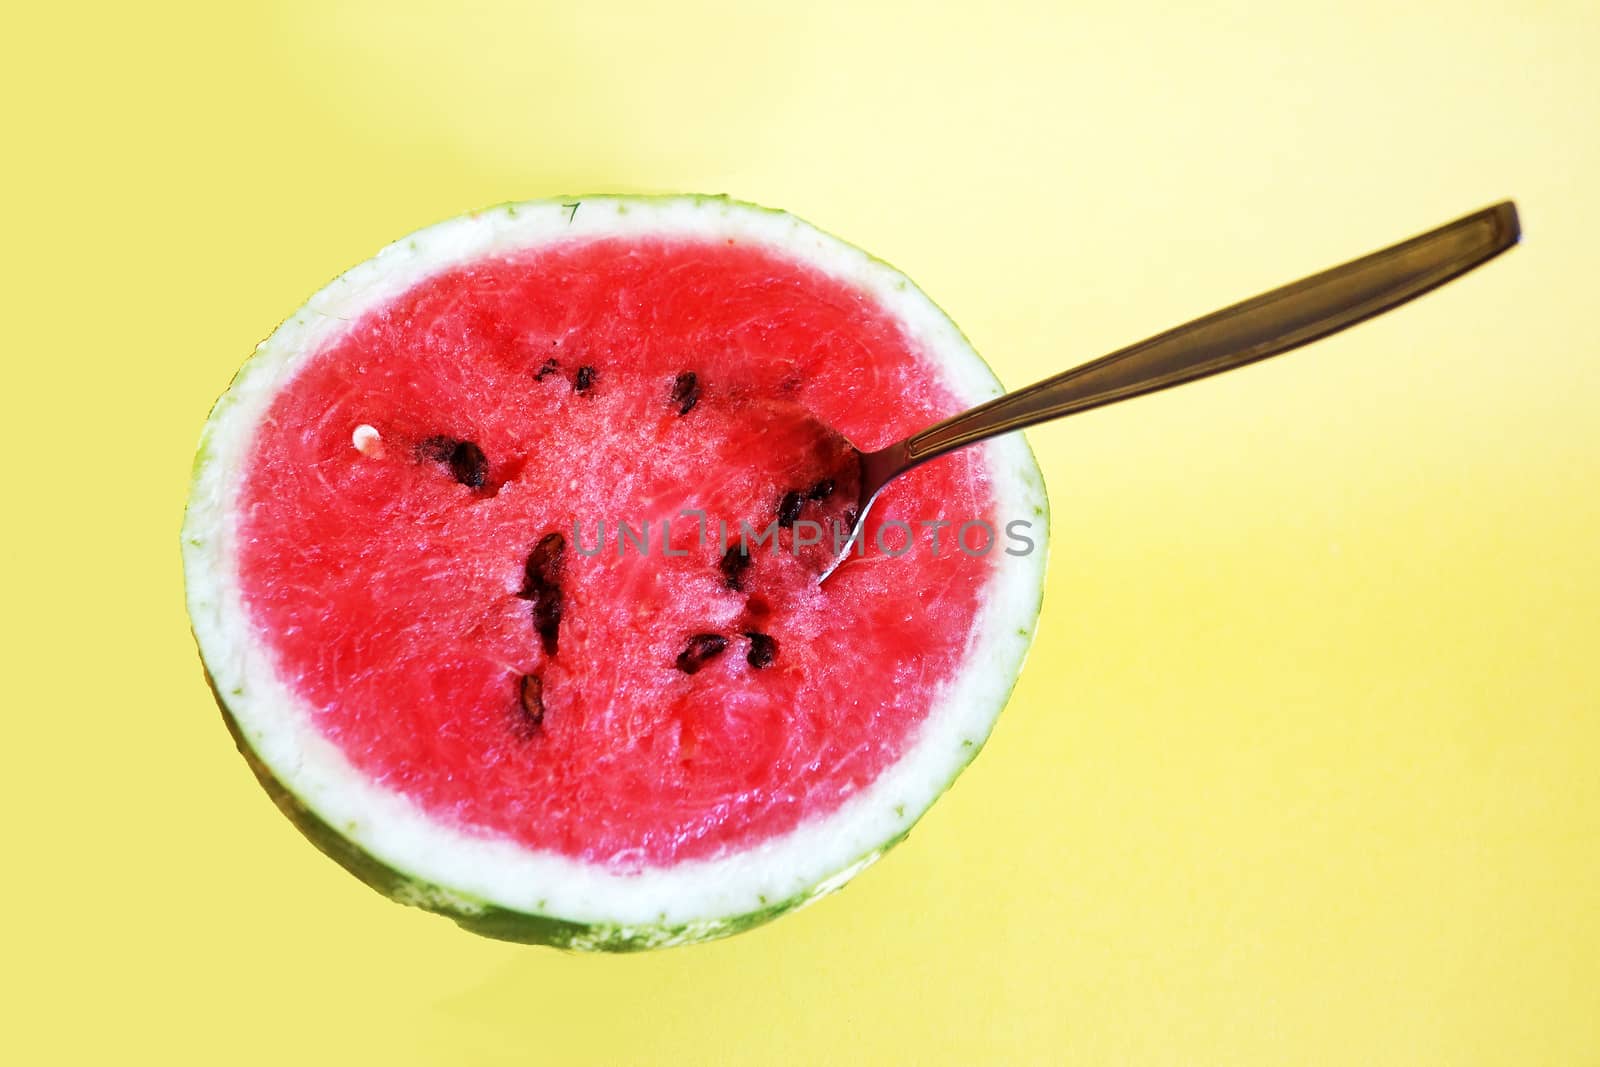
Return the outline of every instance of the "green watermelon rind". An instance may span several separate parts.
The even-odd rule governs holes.
[[[425,879],[384,861],[333,826],[278,776],[249,740],[229,698],[243,699],[242,686],[226,691],[216,682],[201,626],[193,626],[207,678],[236,746],[273,802],[316,847],[370,887],[392,900],[448,917],[469,931],[500,940],[586,951],[624,952],[707,941],[747,930],[820,899],[839,888],[898,844],[983,748],[1016,683],[1042,609],[1044,569],[1048,551],[1049,505],[1035,456],[1020,435],[1015,435],[1027,462],[1013,470],[1032,498],[1037,540],[1036,591],[1031,608],[1014,616],[1018,635],[1025,639],[979,736],[962,738],[962,757],[917,810],[902,813],[904,825],[888,837],[805,888],[773,902],[759,897],[759,906],[728,914],[673,921],[663,913],[658,921],[600,921],[563,917],[530,908],[513,908]],[[588,195],[503,204],[428,228],[504,212],[510,218],[522,212],[602,204],[625,214],[630,207],[682,203],[759,213],[793,222],[859,255],[899,279],[896,288],[910,288],[941,316],[1000,391],[998,381],[953,321],[892,265],[783,212],[718,196],[630,196]],[[201,436],[191,474],[191,486],[199,487],[203,473],[214,461],[213,438],[220,421],[237,399],[236,386],[246,380],[277,331],[240,368],[211,411]],[[192,527],[193,493],[185,512],[183,537],[186,575],[191,578],[191,618],[195,618],[192,575],[210,549]],[[338,277],[305,305],[312,309],[318,299],[372,260]],[[384,250],[416,246],[421,230]]]

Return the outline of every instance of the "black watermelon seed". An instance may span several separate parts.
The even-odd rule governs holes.
[[[551,375],[559,373],[560,365],[558,361],[552,357],[547,359],[535,374],[535,381],[542,381]]]
[[[721,635],[712,633],[702,633],[691,636],[684,650],[676,658],[676,665],[679,670],[690,675],[698,672],[705,663],[721,654],[727,648],[727,639]]]
[[[527,598],[541,586],[553,586],[558,585],[565,558],[565,536],[559,532],[552,532],[541,537],[527,558],[525,569],[525,583],[522,595]]]
[[[677,405],[680,415],[686,415],[694,408],[700,397],[700,389],[697,376],[694,372],[685,371],[678,374],[674,381],[671,397],[673,403]]]
[[[486,484],[488,473],[488,461],[482,450],[474,443],[453,438],[446,435],[435,435],[422,440],[417,447],[418,453],[422,458],[448,464],[455,481],[474,489],[482,488]]]
[[[558,589],[553,595],[540,597],[533,602],[533,618],[536,631],[540,638],[543,649],[548,656],[554,656],[558,650],[559,629],[563,611],[562,601]]]
[[[777,517],[778,524],[782,527],[792,527],[799,517],[804,498],[800,492],[792,490],[785,493],[779,502]]]
[[[596,368],[590,364],[578,367],[574,381],[574,390],[579,393],[587,392],[594,383],[596,375]]]
[[[806,495],[811,501],[820,501],[831,495],[836,487],[833,479],[827,478],[818,482],[809,489]]]
[[[543,536],[527,557],[523,587],[517,596],[532,602],[532,613],[535,630],[547,655],[554,656],[558,648],[559,628],[563,613],[563,596],[560,582],[565,558],[565,538],[560,532],[553,532]]]
[[[538,675],[529,674],[521,677],[519,684],[519,699],[521,707],[531,725],[537,727],[542,725],[545,713],[542,693],[543,689],[542,680]]]
[[[488,470],[487,459],[481,448],[472,442],[462,441],[456,445],[450,454],[449,463],[452,474],[458,482],[473,489],[482,488],[486,482]]]
[[[774,662],[777,649],[777,643],[770,635],[760,632],[751,631],[744,634],[750,641],[750,647],[746,657],[749,665],[754,668],[761,669],[768,667]]]
[[[734,590],[741,590],[744,576],[752,561],[742,544],[729,547],[720,561],[719,568],[724,578],[727,588]]]

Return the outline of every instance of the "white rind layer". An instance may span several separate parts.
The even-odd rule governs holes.
[[[678,235],[761,244],[861,288],[894,316],[939,369],[957,398],[976,403],[1001,393],[1000,384],[950,320],[901,273],[855,248],[783,213],[713,197],[589,197],[509,205],[443,222],[397,242],[330,283],[259,346],[214,409],[202,437],[183,534],[188,604],[196,639],[220,699],[255,757],[298,802],[353,845],[413,882],[408,902],[465,916],[496,909],[594,926],[597,945],[618,938],[644,944],[697,940],[738,927],[737,921],[784,902],[801,903],[836,888],[902,836],[982,746],[1015,681],[1030,642],[1040,604],[1048,532],[1045,492],[1035,460],[1019,434],[981,445],[1001,517],[1029,519],[1038,548],[1028,556],[1000,558],[993,569],[964,665],[942,691],[904,757],[834,812],[743,852],[629,874],[435,822],[412,801],[369,780],[315,727],[310,708],[285,685],[248,618],[235,577],[234,502],[255,430],[276,393],[308,358],[340,335],[349,324],[436,273],[470,261],[574,237]]]

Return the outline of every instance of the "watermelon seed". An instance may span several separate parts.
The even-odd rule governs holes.
[[[813,501],[821,501],[834,493],[835,485],[834,479],[826,478],[813,485],[807,492],[807,498]]]
[[[678,373],[674,381],[671,397],[673,403],[678,405],[680,416],[688,414],[696,405],[700,397],[700,391],[697,375],[689,370]]]
[[[519,684],[519,699],[521,707],[533,727],[541,727],[545,712],[542,694],[543,687],[542,680],[538,675],[528,674],[521,677]]]
[[[705,663],[721,654],[727,647],[727,639],[721,635],[712,633],[701,633],[691,636],[684,650],[676,658],[676,667],[686,674],[692,675],[699,671]]]
[[[485,454],[475,443],[463,441],[459,443],[451,453],[449,462],[452,473],[456,480],[467,487],[475,489],[482,488],[487,478],[488,465]]]
[[[363,455],[373,459],[382,459],[385,451],[379,430],[368,424],[361,424],[356,427],[352,434],[352,443],[354,448]]]
[[[720,562],[719,567],[724,578],[726,587],[736,591],[741,589],[744,576],[752,561],[742,544],[728,547]]]
[[[546,655],[553,656],[557,653],[559,630],[563,609],[560,579],[564,562],[566,544],[564,535],[557,531],[542,536],[526,559],[524,585],[517,595],[521,598],[532,601],[532,613],[534,625]]]
[[[535,381],[542,381],[546,378],[559,372],[560,366],[559,362],[552,357],[547,359],[535,374]]]
[[[480,447],[469,441],[461,441],[441,435],[425,439],[420,443],[419,450],[423,456],[438,462],[447,463],[455,480],[473,489],[483,488],[487,480],[488,464],[486,457]]]
[[[596,374],[596,368],[591,365],[585,365],[578,368],[574,381],[574,390],[578,393],[585,393],[592,387]]]
[[[750,648],[747,654],[747,661],[750,666],[757,669],[762,669],[769,666],[774,662],[777,646],[776,642],[769,634],[752,631],[744,634],[750,641]]]
[[[525,568],[526,583],[524,593],[529,593],[541,585],[554,585],[558,579],[564,562],[565,536],[559,532],[552,532],[542,536],[528,556]]]
[[[798,518],[800,513],[804,498],[800,492],[792,490],[785,493],[779,503],[777,515],[778,524],[782,527],[792,527]]]
[[[534,602],[533,613],[535,629],[540,637],[542,647],[548,656],[554,656],[558,650],[559,628],[563,610],[563,606],[558,591],[554,591],[552,595],[541,597]]]

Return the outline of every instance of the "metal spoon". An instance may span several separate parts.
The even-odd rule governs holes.
[[[849,536],[836,539],[843,546],[820,575],[819,584],[838,568],[862,530],[869,508],[887,483],[921,464],[971,444],[1071,414],[1211,376],[1297,348],[1396,307],[1479,266],[1518,243],[1520,228],[1515,206],[1509,199],[1403,242],[1215,312],[956,415],[892,445],[868,453],[849,446],[859,462],[855,514]]]

